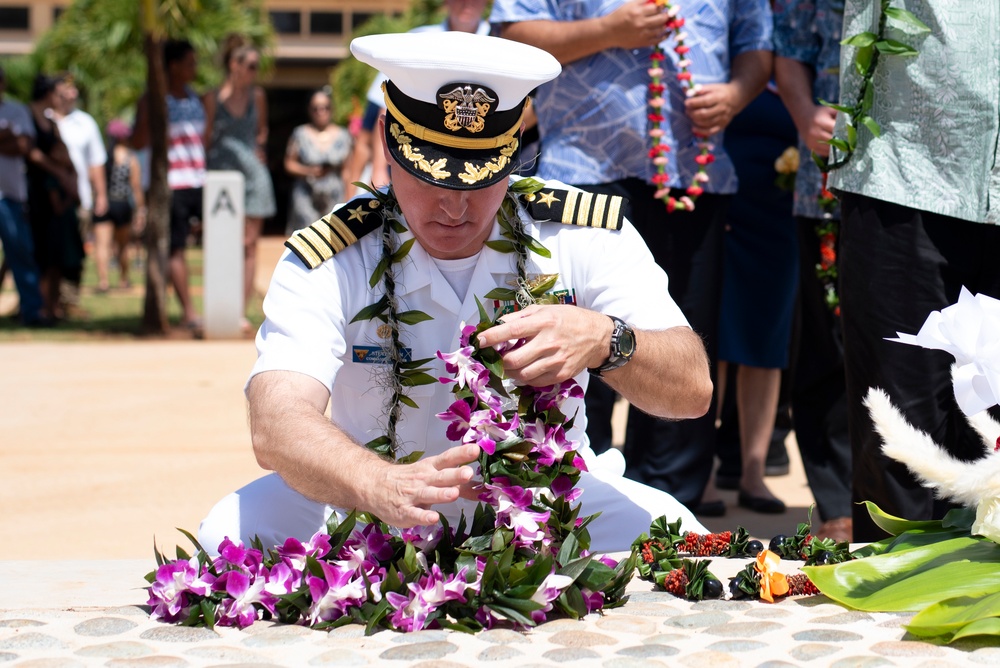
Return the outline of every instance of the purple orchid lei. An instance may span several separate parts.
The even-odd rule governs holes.
[[[438,354],[450,376],[439,381],[451,384],[456,401],[437,416],[448,423],[444,433],[450,441],[479,444],[482,493],[471,523],[463,516],[458,523],[395,530],[369,514],[351,513],[340,522],[334,514],[326,530],[304,542],[291,538],[265,552],[258,539],[248,547],[226,539],[212,559],[188,532],[183,532],[198,550],[192,557],[177,547],[177,559],[168,562],[157,550],[158,569],[147,576],[151,617],[170,624],[246,627],[262,618],[326,629],[350,623],[365,624],[368,633],[381,626],[406,632],[438,627],[472,632],[502,624],[525,629],[559,615],[577,618],[596,610],[621,604],[636,563],[634,554],[620,562],[590,554],[587,525],[595,516],[580,518],[578,478],[586,468],[577,443],[566,436],[574,421],[561,411],[566,399],[583,397],[582,389],[573,380],[547,387],[514,386],[503,378],[501,354],[523,342],[511,342],[497,349],[478,347],[475,335],[493,324],[480,307],[481,324],[462,326],[459,350]]]

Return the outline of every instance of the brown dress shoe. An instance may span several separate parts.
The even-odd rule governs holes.
[[[825,521],[819,528],[815,534],[817,538],[828,538],[838,542],[851,542],[853,537],[853,520],[849,517],[841,517]]]

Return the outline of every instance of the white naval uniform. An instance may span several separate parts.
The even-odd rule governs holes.
[[[386,365],[358,362],[381,348],[377,319],[351,323],[353,316],[383,296],[382,283],[371,289],[368,281],[381,255],[381,233],[372,232],[311,271],[297,256],[286,250],[276,269],[263,306],[267,317],[257,336],[258,359],[251,375],[271,370],[291,370],[314,377],[331,391],[331,420],[361,444],[383,434],[385,394],[379,380],[386,372]],[[522,213],[527,232],[551,252],[550,259],[529,252],[528,276],[559,274],[554,290],[568,290],[579,306],[620,317],[638,329],[657,330],[689,324],[669,294],[667,277],[628,220],[620,232],[549,222],[537,223]],[[478,323],[477,295],[493,315],[493,302],[482,297],[496,287],[510,287],[517,274],[515,255],[483,247],[463,303],[419,243],[415,243],[397,269],[396,288],[401,310],[420,310],[434,319],[402,328],[401,339],[413,359],[432,358],[430,376],[449,377],[436,351],[450,352],[458,349],[461,323]],[[685,530],[706,531],[689,510],[666,493],[624,478],[592,453],[585,433],[586,421],[583,400],[570,400],[563,409],[568,416],[580,410],[569,437],[583,442],[581,452],[592,471],[581,476],[578,486],[583,489],[581,517],[601,511],[602,515],[589,526],[593,551],[624,551],[655,517],[682,518]],[[210,551],[225,537],[246,541],[257,534],[266,546],[281,543],[290,535],[304,540],[323,527],[333,508],[306,498],[290,488],[273,472],[223,499],[202,523],[198,539]],[[435,416],[454,401],[450,383],[412,387],[408,394],[420,407],[416,410],[405,406],[398,430],[403,453],[416,450],[435,455],[456,444],[445,439],[446,423]],[[463,501],[435,507],[454,524],[461,510],[471,517],[472,502]],[[590,376],[585,370],[575,379],[585,390]],[[499,225],[495,223],[490,239],[501,239]],[[401,235],[399,244],[413,236],[409,230]]]

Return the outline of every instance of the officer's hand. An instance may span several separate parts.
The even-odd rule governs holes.
[[[629,49],[651,47],[656,45],[665,38],[667,31],[665,27],[666,19],[661,9],[647,0],[630,0],[613,12],[603,17],[605,32],[612,37],[619,48]]]
[[[523,339],[522,345],[503,353],[504,368],[506,376],[521,384],[544,386],[564,381],[574,377],[587,368],[601,366],[609,356],[613,322],[608,316],[572,305],[534,305],[520,311],[504,315],[501,323],[479,334],[480,345],[495,347],[499,343]]]
[[[708,136],[724,130],[738,111],[738,95],[735,87],[730,83],[702,84],[697,93],[685,100],[685,112],[693,125],[693,131],[697,134]]]
[[[430,509],[431,505],[454,502],[468,485],[474,473],[473,468],[467,464],[476,460],[480,453],[480,448],[474,444],[455,446],[438,455],[425,458],[411,464],[391,464],[380,470],[378,478],[365,495],[370,498],[365,505],[368,510],[390,525],[402,528],[436,523],[439,519],[439,513]]]

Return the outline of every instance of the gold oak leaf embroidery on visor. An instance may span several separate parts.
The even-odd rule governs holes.
[[[431,164],[422,153],[412,147],[412,138],[404,132],[397,123],[391,123],[390,132],[397,142],[397,146],[404,158],[415,164],[420,170],[430,174],[433,179],[440,180],[450,177],[451,173],[444,169],[447,165],[447,158],[442,158]]]
[[[486,163],[481,167],[477,167],[473,164],[469,162],[465,162],[465,172],[459,174],[459,179],[465,183],[471,185],[476,183],[490,176],[503,170],[510,161],[517,150],[519,143],[515,136],[508,146],[501,149],[498,157]]]

